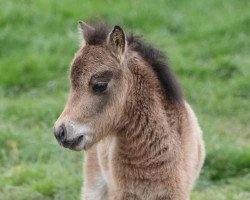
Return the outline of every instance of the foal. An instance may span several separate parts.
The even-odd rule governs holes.
[[[85,165],[84,188],[82,192],[82,198],[86,200],[188,200],[195,180],[198,176],[204,161],[204,147],[201,130],[199,126],[195,115],[188,103],[184,99],[180,87],[165,60],[164,54],[160,51],[143,42],[140,38],[132,36],[127,37],[121,27],[115,26],[111,31],[104,25],[93,27],[83,22],[79,22],[82,31],[85,44],[76,54],[71,66],[70,78],[71,82],[71,88],[68,101],[61,115],[55,124],[54,133],[59,143],[63,146],[77,151],[86,150]]]

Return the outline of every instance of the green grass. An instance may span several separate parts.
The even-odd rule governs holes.
[[[250,2],[246,0],[219,0],[201,1],[197,0],[167,1],[98,1],[62,0],[58,1],[40,0],[35,1],[25,0],[0,0],[0,175],[0,200],[7,200],[52,200],[69,200],[78,199],[82,182],[82,169],[83,153],[77,153],[61,148],[56,142],[52,133],[53,124],[63,108],[67,97],[69,85],[68,77],[69,65],[78,46],[77,22],[81,19],[89,22],[96,17],[102,18],[112,24],[118,23],[124,25],[125,30],[130,30],[143,35],[149,40],[168,53],[172,66],[184,88],[186,97],[196,112],[203,130],[206,144],[207,156],[204,168],[200,178],[192,194],[192,200],[245,200],[250,199],[250,127],[249,123],[250,115],[250,39]]]

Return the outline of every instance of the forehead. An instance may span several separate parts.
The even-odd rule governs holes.
[[[86,46],[80,49],[76,55],[72,63],[71,67],[71,71],[78,71],[87,72],[98,71],[100,68],[105,67],[115,67],[118,65],[118,61],[116,59],[107,48],[107,47],[99,45],[96,46],[92,45],[86,45]]]
[[[118,68],[118,62],[116,59],[107,48],[106,46],[96,45],[97,46],[91,45],[86,45],[78,51],[72,63],[70,77],[74,84],[77,85],[78,81],[81,76],[87,76],[92,74],[103,70],[110,70]]]

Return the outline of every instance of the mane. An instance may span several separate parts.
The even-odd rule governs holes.
[[[166,56],[164,53],[150,44],[147,43],[140,37],[132,34],[127,37],[128,45],[131,49],[139,53],[139,54],[149,65],[153,70],[160,82],[165,92],[165,96],[169,99],[175,102],[180,102],[183,100],[183,96],[181,87],[171,69]]]
[[[84,38],[87,44],[88,43],[90,45],[99,45],[103,43],[107,38],[110,31],[110,30],[106,23],[102,22],[98,24],[94,27],[94,30],[90,29],[91,30],[85,30],[88,32],[84,32]]]
[[[127,36],[127,40],[129,48],[130,49],[137,52],[149,65],[159,80],[165,93],[166,98],[172,101],[172,102],[176,102],[180,103],[183,99],[183,95],[181,87],[171,69],[166,56],[164,53],[150,44],[145,42],[142,37],[131,34]],[[94,30],[87,32],[85,40],[90,45],[96,45],[101,44],[106,41],[107,38],[110,31],[109,27],[105,23],[101,23],[96,26]]]

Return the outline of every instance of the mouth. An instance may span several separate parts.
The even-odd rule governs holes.
[[[76,151],[80,151],[85,149],[86,143],[87,142],[84,137],[83,135],[79,136],[78,138],[69,140],[65,140],[61,142],[60,141],[60,145],[61,145],[66,148]]]

